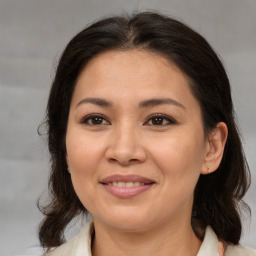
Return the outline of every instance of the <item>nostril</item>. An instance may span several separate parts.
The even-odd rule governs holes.
[[[109,158],[108,161],[114,163],[118,163],[122,165],[130,165],[130,164],[139,162],[139,160],[134,158],[132,159],[124,159],[116,158],[118,159],[114,158]]]
[[[117,160],[113,158],[110,158],[109,161],[112,162],[117,162]]]

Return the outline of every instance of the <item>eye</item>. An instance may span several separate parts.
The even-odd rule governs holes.
[[[86,116],[82,119],[81,123],[87,125],[108,125],[110,124],[103,115],[97,114],[91,114]]]
[[[161,114],[155,114],[150,117],[146,123],[146,124],[154,126],[164,126],[169,125],[176,124],[176,121],[168,116]]]

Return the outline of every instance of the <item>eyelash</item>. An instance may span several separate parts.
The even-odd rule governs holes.
[[[167,124],[162,124],[158,125],[154,124],[149,124],[152,126],[163,126],[172,125],[177,123],[174,119],[166,115],[162,114],[154,114],[150,116],[147,122],[151,121],[150,120],[152,121],[153,118],[157,118],[163,121],[164,120],[168,122]]]
[[[176,124],[178,123],[172,118],[166,115],[162,114],[153,114],[147,119],[146,123],[150,122],[150,120],[152,124],[149,124],[149,126],[164,126]],[[91,114],[86,116],[81,120],[81,124],[95,126],[105,125],[107,124],[97,123],[99,124],[88,123],[91,122],[93,118],[96,118],[95,122],[97,119],[97,118],[102,121],[106,121],[109,123],[106,125],[110,125],[110,122],[103,116],[105,115],[97,114]],[[158,122],[159,120],[160,122],[160,124],[153,124],[152,122],[153,118],[158,118]],[[168,123],[162,124],[161,123],[166,122]]]
[[[93,119],[94,118],[99,118],[103,120],[107,120],[103,115],[99,114],[91,114],[86,116],[81,120],[82,125],[83,124],[88,125],[93,125],[91,126],[95,125],[97,126],[99,125],[103,125],[101,124],[88,124],[88,121]]]

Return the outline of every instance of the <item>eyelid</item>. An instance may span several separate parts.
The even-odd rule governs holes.
[[[103,119],[108,122],[108,126],[110,123],[106,117],[102,114],[96,113],[92,113],[90,114],[89,114],[85,116],[81,119],[80,123],[83,124],[87,125],[86,121],[87,121],[94,117],[99,117]],[[93,126],[97,126],[97,124],[91,124],[87,124]],[[98,124],[99,125],[107,125],[105,124]]]
[[[177,121],[173,118],[167,115],[159,113],[156,113],[149,116],[146,121],[143,125],[148,123],[148,122],[153,119],[151,118],[158,117],[166,120],[170,123],[167,124],[159,125],[150,124],[150,126],[160,126],[158,127],[169,125],[177,124]],[[94,117],[99,117],[103,119],[108,123],[107,125],[109,125],[111,124],[108,120],[103,114],[96,113],[92,113],[83,117],[80,122],[82,124],[94,126],[97,126],[97,124],[91,124],[85,123],[89,120]],[[101,125],[105,125],[107,124],[98,124],[99,126]]]
[[[148,117],[146,122],[144,123],[148,123],[151,119],[155,117],[159,117],[169,121],[169,124],[161,125],[156,125],[152,124],[149,126],[160,126],[158,127],[169,125],[177,124],[177,121],[173,118],[169,116],[164,114],[156,113],[157,114],[153,114]]]

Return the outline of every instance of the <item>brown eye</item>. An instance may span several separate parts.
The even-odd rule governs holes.
[[[151,117],[147,122],[148,125],[159,126],[169,125],[177,123],[173,120],[173,119],[167,116],[160,114],[152,116]]]
[[[156,117],[152,118],[152,124],[155,125],[163,125],[164,121],[164,118],[160,117]]]
[[[109,125],[110,123],[101,115],[90,115],[83,118],[84,119],[80,122],[83,124],[90,125]]]

